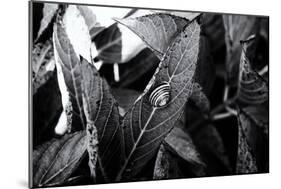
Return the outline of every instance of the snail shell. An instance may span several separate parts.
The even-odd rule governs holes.
[[[155,88],[151,93],[149,97],[149,102],[150,102],[152,106],[157,107],[161,107],[166,106],[170,99],[170,86],[168,82],[164,82]]]

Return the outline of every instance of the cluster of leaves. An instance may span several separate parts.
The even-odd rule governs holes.
[[[268,172],[268,56],[268,19],[259,17],[247,16],[165,11],[147,11],[144,15],[137,9],[130,10],[123,18],[115,19],[111,25],[103,26],[89,7],[85,6],[33,3],[34,13],[40,12],[42,17],[35,38],[32,51],[33,117],[33,156],[32,185],[38,187],[132,181],[159,179],[182,178],[222,175]],[[150,94],[164,82],[168,83],[170,87],[168,104],[163,107],[154,107],[149,98]],[[139,40],[126,51],[126,30]]]

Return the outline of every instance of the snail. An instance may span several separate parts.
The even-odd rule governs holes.
[[[161,84],[154,89],[153,90],[150,95],[149,97],[149,101],[152,106],[157,107],[162,107],[166,105],[167,105],[170,99],[170,86],[168,82],[165,82]]]

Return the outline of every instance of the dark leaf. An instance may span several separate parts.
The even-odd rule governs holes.
[[[116,177],[117,172],[120,168],[122,160],[124,159],[123,154],[123,139],[122,132],[121,128],[119,124],[119,117],[118,110],[115,99],[111,94],[110,89],[107,83],[104,79],[100,77],[97,71],[94,66],[83,59],[81,66],[83,78],[82,86],[83,90],[83,97],[85,106],[87,122],[90,126],[95,125],[98,135],[99,146],[98,157],[99,166],[103,175],[104,179],[112,179]],[[89,133],[95,134],[91,127],[86,127]]]
[[[265,133],[263,128],[259,125],[258,126],[254,120],[250,116],[249,118],[249,114],[246,114],[244,110],[245,108],[241,109],[240,108],[239,119],[241,124],[241,128],[242,128],[245,135],[246,140],[251,150],[251,152],[253,156],[256,161],[256,164],[258,168],[259,172],[264,172],[268,171],[268,163],[267,163],[269,158],[268,143],[268,133]],[[264,119],[267,114],[268,116],[268,112],[263,112],[264,114]],[[259,115],[261,114],[255,114],[257,115],[255,116]],[[262,108],[260,107],[255,107],[258,108]],[[256,112],[258,111],[260,110],[256,110]]]
[[[51,42],[49,41],[48,41],[43,44],[41,43],[37,43],[34,47],[32,51],[32,70],[33,74],[32,79],[32,83],[33,91],[32,89],[33,94],[35,94],[39,88],[47,82],[53,74],[53,73],[55,66],[53,54],[53,47]]]
[[[157,155],[154,167],[153,178],[154,179],[165,179],[178,178],[182,177],[182,173],[180,169],[179,165],[177,161],[168,150],[167,150],[165,145],[161,144]]]
[[[220,165],[221,166],[229,172],[231,171],[231,168],[228,156],[227,157],[225,146],[221,137],[219,133],[216,128],[212,125],[206,125],[198,131],[194,136],[193,140],[195,144],[198,149],[203,161],[206,163],[208,171],[210,175],[217,175],[217,169]]]
[[[242,110],[247,117],[253,121],[265,134],[268,134],[269,120],[269,116],[268,109],[263,105],[259,105],[255,106],[249,106],[242,109]]]
[[[254,42],[254,38],[250,38],[242,42],[242,53],[240,63],[239,83],[238,84],[238,97],[240,102],[244,104],[256,105],[261,104],[267,101],[268,101],[268,97],[269,91],[267,82],[256,72],[253,70],[249,60],[248,49],[252,44]]]
[[[252,35],[257,33],[259,29],[259,22],[258,18],[254,16],[236,15],[223,15],[223,18],[225,30],[225,36],[227,51],[226,65],[227,77],[227,82],[232,85],[237,85],[238,76],[239,70],[239,62],[241,55],[241,49],[240,42],[241,40],[245,40]]]
[[[60,139],[54,139],[41,145],[33,151],[33,186],[41,187],[52,186],[63,184],[66,179],[70,176],[77,167],[86,149],[87,142],[85,132],[77,132],[73,134],[67,135]]]
[[[40,28],[37,35],[37,39],[39,38],[44,31],[48,26],[55,15],[59,7],[58,4],[54,3],[44,3],[43,13],[43,17],[40,24]]]
[[[188,134],[181,129],[177,127],[174,127],[170,133],[169,133],[165,139],[165,141],[167,144],[175,153],[188,162],[192,164],[197,164],[203,166],[205,166],[200,157],[200,155],[195,147],[191,138]]]
[[[246,134],[245,133],[245,129],[251,129],[249,128],[250,126],[248,120],[241,119],[241,115],[238,115],[238,149],[237,156],[236,173],[240,174],[245,173],[256,173],[258,170],[256,163],[256,160],[252,153],[252,150],[248,143]]]
[[[165,179],[170,178],[169,175],[170,161],[170,157],[167,151],[164,146],[165,145],[160,145],[160,146],[155,163],[154,171],[153,175],[153,179]]]
[[[163,13],[153,14],[134,18],[116,19],[119,23],[124,25],[134,32],[152,49],[159,58],[161,58],[175,38],[184,28],[188,24],[188,20],[180,17]]]
[[[206,95],[209,95],[211,93],[215,80],[215,67],[213,62],[213,58],[211,54],[211,51],[209,45],[208,40],[205,36],[201,35],[200,38],[199,55],[197,69],[196,67],[195,81],[200,84],[203,91]]]
[[[125,138],[125,152],[126,158],[118,175],[116,180],[131,177],[138,173],[145,164],[154,156],[158,149],[161,142],[171,129],[182,113],[185,104],[191,95],[199,48],[199,43],[200,27],[196,21],[194,21],[179,35],[171,46],[160,64],[158,69],[145,90],[125,116],[123,123]],[[154,90],[165,82],[170,85],[169,100],[165,107],[155,107],[155,106],[149,97]]]
[[[200,110],[205,113],[208,113],[210,109],[210,105],[209,101],[207,97],[204,93],[201,87],[198,83],[194,83],[193,87],[193,91],[191,97],[190,97],[191,99]]]
[[[55,58],[59,84],[62,95],[62,102],[64,109],[64,111],[67,115],[69,125],[70,123],[70,128],[73,128],[75,130],[83,128],[86,128],[84,112],[83,111],[82,97],[81,80],[82,79],[80,65],[79,67],[80,62],[73,48],[67,35],[61,22],[55,24],[53,36],[54,50]]]
[[[125,64],[119,64],[120,74],[120,81],[114,83],[114,86],[123,87],[127,87],[136,82],[140,79],[146,86],[146,82],[144,80],[147,76],[145,75],[151,72],[153,74],[158,66],[159,62],[159,59],[155,56],[153,52],[152,52],[147,48],[146,48],[133,58],[129,61],[124,63]]]
[[[122,56],[121,57],[122,49],[122,36],[117,24],[113,24],[107,28],[103,29],[103,31],[98,33],[98,34],[95,33],[94,37],[92,39],[94,42],[96,46],[97,52],[97,56],[95,57],[106,62],[111,63],[121,62]]]

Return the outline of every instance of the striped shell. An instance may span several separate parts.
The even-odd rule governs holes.
[[[149,97],[149,102],[150,102],[152,106],[157,107],[161,107],[166,106],[170,99],[170,87],[169,83],[165,82],[156,87],[151,93]]]

